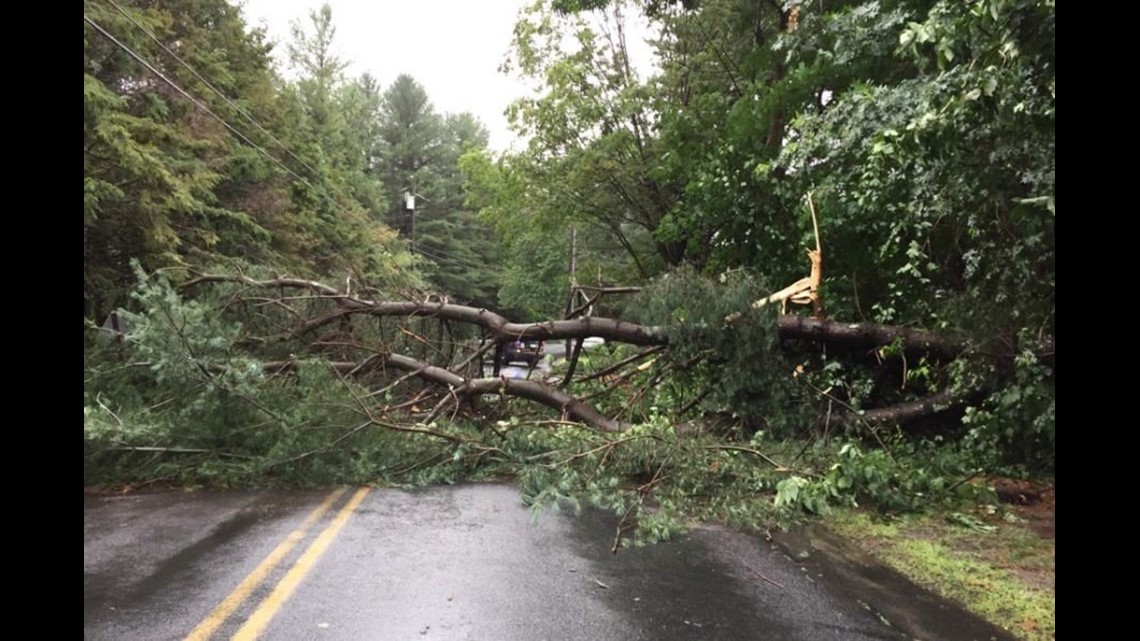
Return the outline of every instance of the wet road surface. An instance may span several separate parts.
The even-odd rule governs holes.
[[[508,378],[517,379],[547,380],[551,375],[551,367],[553,363],[566,360],[566,341],[549,341],[544,343],[542,350],[542,356],[533,367],[520,362],[504,363],[500,370],[500,375]],[[588,351],[596,349],[605,344],[604,340],[599,338],[589,338],[584,341],[583,350]],[[494,376],[493,367],[489,361],[484,362],[482,376],[487,377]]]
[[[821,551],[799,560],[794,548],[808,541],[796,539],[791,552],[759,539],[712,526],[701,527],[671,542],[610,553],[617,517],[592,511],[579,518],[550,512],[535,519],[510,485],[472,485],[407,491],[385,489],[312,492],[185,492],[109,497],[84,497],[84,639],[117,641],[174,639],[379,640],[465,639],[491,641],[587,640],[922,639],[1007,639],[1002,632],[906,583],[889,571],[855,562],[834,563]]]

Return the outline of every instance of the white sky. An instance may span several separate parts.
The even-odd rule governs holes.
[[[489,130],[491,149],[505,151],[514,140],[503,112],[512,101],[528,94],[527,85],[517,78],[497,71],[507,54],[519,10],[534,0],[329,0],[336,32],[334,47],[336,54],[352,64],[345,72],[353,77],[369,71],[385,88],[401,73],[408,73],[424,86],[438,113],[473,112]],[[320,8],[323,0],[232,0],[242,5],[248,23],[266,28],[270,38],[279,45],[274,49],[283,70],[291,20],[300,19],[307,27],[309,11]],[[638,68],[647,69],[648,50],[635,35],[646,31],[629,15],[627,29],[631,58]]]

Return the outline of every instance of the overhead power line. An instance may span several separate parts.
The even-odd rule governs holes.
[[[85,14],[83,19],[102,35],[137,61],[193,104],[220,123],[241,141],[252,147],[291,176],[324,198],[337,210],[346,211],[346,209],[321,190],[317,189],[310,181],[296,172],[256,143],[225,119],[212,110],[209,106],[173,81],[143,57]],[[348,212],[353,217],[368,223],[368,218]],[[318,176],[320,175],[308,165],[301,161],[304,166]],[[273,138],[276,143],[284,148],[281,142]],[[328,187],[339,192],[333,184]],[[199,78],[203,77],[190,67]],[[286,149],[292,157],[297,157]],[[188,63],[181,62],[189,67]]]
[[[220,123],[241,141],[252,147],[291,176],[328,199],[334,208],[344,211],[344,207],[319,190],[309,181],[251,139],[231,123],[214,111],[204,102],[179,85],[129,46],[121,41],[91,18],[85,15],[84,20],[101,34],[193,104]],[[284,152],[316,177],[320,176],[319,172],[295,154],[283,143],[190,64],[170,48],[114,0],[107,0],[113,7],[192,74],[210,90],[222,99],[231,108],[266,136]],[[469,259],[451,254],[441,249],[430,249],[426,254],[433,259],[458,263],[467,267],[479,267],[477,263]],[[333,189],[339,192],[335,185],[329,185]],[[357,217],[367,221],[367,217]]]
[[[444,251],[440,249],[431,248],[427,248],[422,245],[418,245],[416,249],[417,253],[421,253],[431,258],[441,261],[455,263],[465,267],[474,268],[483,267],[472,259],[461,257]]]
[[[127,45],[120,41],[88,16],[84,15],[84,20],[105,37],[153,73],[161,80],[177,91],[193,104],[218,121],[236,136],[282,168],[289,174],[315,190],[314,186],[260,146],[223,118],[217,114],[201,101],[178,85]]]
[[[120,13],[158,45],[168,54],[187,69],[210,90],[221,98],[230,107],[271,140],[290,157],[310,172],[315,177],[320,174],[294,153],[283,143],[259,123],[248,113],[227,96],[192,66],[172,50],[153,33],[137,20],[114,0],[108,0]]]

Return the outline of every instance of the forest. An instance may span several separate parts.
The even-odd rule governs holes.
[[[295,19],[290,40],[277,46],[227,0],[84,0],[84,486],[307,486],[340,483],[422,484],[513,477],[533,505],[592,505],[621,516],[617,539],[659,540],[699,517],[759,528],[770,519],[858,504],[900,513],[974,500],[987,493],[986,477],[1051,478],[1055,475],[1055,2],[1051,0],[538,0],[520,12],[501,69],[537,88],[506,112],[519,144],[506,151],[489,148],[487,127],[470,113],[441,113],[416,78],[348,75],[349,62],[336,54],[336,17],[328,5]],[[628,20],[635,15],[652,25],[653,71],[631,65]],[[521,373],[506,362],[510,344],[543,340],[548,355]]]

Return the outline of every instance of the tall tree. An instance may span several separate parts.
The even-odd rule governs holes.
[[[224,126],[178,92],[185,88],[203,96],[207,90],[196,76],[172,57],[171,51],[195,67],[213,75],[223,91],[246,95],[254,103],[263,103],[269,83],[269,49],[259,32],[247,32],[237,9],[220,0],[206,1],[191,7],[175,2],[146,3],[146,10],[128,2],[122,11],[104,3],[84,2],[84,313],[101,315],[123,302],[125,289],[134,281],[129,261],[136,258],[151,269],[217,253],[257,255],[265,250],[269,236],[261,222],[242,210],[242,201],[222,187],[237,155],[263,170],[264,164],[236,144]]]
[[[469,113],[442,116],[435,111],[424,88],[410,76],[401,74],[384,93],[380,117],[380,172],[390,195],[387,221],[409,241],[424,273],[437,287],[456,299],[486,305],[494,303],[498,286],[497,259],[492,232],[465,205],[466,195],[458,165],[459,158],[466,150],[486,148],[488,134],[482,124]],[[416,195],[413,211],[405,207],[404,193]]]
[[[512,107],[517,128],[530,137],[528,150],[498,160],[469,158],[473,186],[485,215],[504,235],[519,238],[540,229],[557,239],[571,223],[611,232],[642,277],[664,269],[678,256],[713,274],[745,268],[776,288],[805,276],[814,227],[803,194],[814,191],[824,248],[823,290],[832,315],[928,327],[955,327],[969,332],[974,349],[952,369],[910,367],[903,390],[852,369],[845,384],[851,402],[900,400],[946,388],[969,390],[977,403],[966,413],[976,439],[1029,464],[1051,466],[1055,425],[1055,381],[1052,362],[1055,324],[1055,3],[1050,0],[983,0],[970,4],[916,0],[758,3],[742,0],[643,3],[662,33],[656,44],[660,73],[648,83],[628,82],[616,38],[592,27],[600,11],[612,17],[627,5],[618,1],[536,3],[518,24],[512,65],[541,83],[541,93]]]
[[[380,220],[386,208],[385,193],[381,181],[373,174],[377,161],[379,138],[378,119],[380,100],[378,83],[368,74],[348,81],[343,74],[348,64],[335,53],[335,29],[331,9],[327,3],[318,10],[310,11],[307,22],[293,21],[292,40],[288,45],[290,61],[298,77],[295,83],[285,87],[282,97],[292,105],[292,137],[309,160],[308,166],[319,174],[319,188],[303,185],[294,192],[299,205],[298,222],[315,234],[317,245],[309,249],[325,269],[357,263],[368,255],[377,244],[387,244],[389,240]]]
[[[334,53],[333,49],[336,30],[332,20],[332,9],[327,2],[317,10],[310,11],[308,25],[297,19],[291,25],[291,41],[287,46],[290,61],[293,67],[301,76],[298,85],[310,117],[321,133],[330,137],[344,125],[337,121],[338,110],[335,105],[335,92],[340,88],[347,63]]]
[[[381,174],[389,192],[388,223],[412,241],[412,213],[405,208],[403,193],[429,194],[434,188],[429,176],[440,163],[442,121],[429,100],[425,89],[409,75],[401,74],[383,94],[380,118]]]
[[[339,68],[332,57],[313,50],[311,60],[323,61],[326,92],[318,78],[303,77],[295,85],[282,82],[271,67],[270,48],[261,31],[247,28],[239,9],[222,0],[195,2],[85,2],[84,61],[84,314],[99,316],[126,302],[125,292],[135,279],[129,263],[136,258],[146,269],[229,260],[275,265],[304,273],[341,272],[346,267],[401,279],[399,252],[389,250],[393,234],[368,214],[382,197],[378,181],[363,174],[374,154],[368,142],[347,139],[345,121],[365,122],[376,90],[369,99],[367,81],[339,86]],[[303,39],[302,43],[327,43],[332,31],[316,29],[326,36]],[[316,124],[323,108],[323,129]]]
[[[898,46],[893,54],[913,71],[887,82],[849,85],[823,110],[804,113],[794,121],[797,143],[785,149],[778,162],[799,186],[815,185],[825,198],[831,243],[847,250],[839,266],[849,277],[836,282],[834,289],[854,296],[854,273],[859,270],[859,296],[867,313],[876,320],[960,328],[969,334],[977,350],[953,379],[955,383],[994,391],[967,413],[974,437],[1024,464],[1050,468],[1055,464],[1055,379],[1053,361],[1055,330],[1055,3],[1049,0],[986,0],[975,3],[939,2],[886,9],[874,3],[861,4],[845,14],[814,18],[846,27],[857,38],[855,17],[888,28]]]
[[[680,190],[656,171],[661,151],[656,144],[657,119],[652,108],[653,88],[638,76],[630,61],[623,2],[588,16],[560,12],[550,3],[536,3],[522,18],[516,28],[511,64],[522,76],[541,82],[540,96],[518,101],[509,109],[516,131],[530,139],[527,151],[511,162],[512,170],[533,173],[533,181],[544,185],[546,217],[597,231],[599,237],[612,239],[627,254],[625,262],[638,278],[646,278],[668,265],[677,265],[684,257],[684,244],[657,235],[658,227],[679,200]]]

